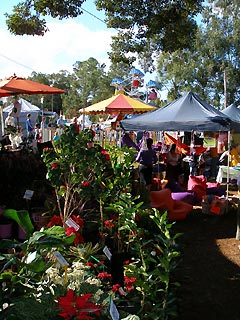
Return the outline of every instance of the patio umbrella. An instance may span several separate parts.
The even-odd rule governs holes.
[[[23,78],[22,78],[15,75],[11,77],[4,80],[0,81],[0,97],[4,97],[13,95],[24,94],[32,95],[37,94],[50,94],[65,93],[65,90],[53,87],[37,82]]]
[[[151,106],[139,100],[130,97],[123,94],[120,94],[116,95],[85,108],[85,113],[93,114],[97,114],[97,113],[101,114],[106,113],[106,114],[117,113],[141,113],[149,111],[152,111],[156,109],[156,107]]]

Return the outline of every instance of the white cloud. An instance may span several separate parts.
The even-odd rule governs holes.
[[[30,75],[32,71],[44,73],[56,73],[63,69],[72,72],[72,65],[77,61],[84,61],[91,57],[95,58],[101,63],[109,64],[107,52],[110,52],[111,36],[116,32],[112,30],[108,30],[92,31],[84,25],[71,20],[59,23],[53,22],[48,24],[49,31],[44,37],[30,36],[13,36],[7,30],[0,29],[1,48],[0,49],[0,78],[9,77],[15,73],[19,76],[26,77]]]

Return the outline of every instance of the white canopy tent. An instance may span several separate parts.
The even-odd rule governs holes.
[[[41,112],[40,108],[23,99],[24,98],[19,98],[18,100],[19,104],[20,102],[21,108],[19,116],[19,123],[23,130],[25,130],[26,124],[27,114],[31,113],[31,119],[34,126],[38,122],[38,118]],[[4,122],[8,115],[12,113],[14,107],[14,103],[11,103],[11,104],[3,109],[3,114]],[[5,123],[1,124],[4,125],[4,124]]]

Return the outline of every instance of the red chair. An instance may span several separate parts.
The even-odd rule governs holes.
[[[152,207],[162,211],[167,209],[168,214],[168,218],[171,220],[182,220],[186,219],[187,215],[193,210],[193,206],[192,205],[182,201],[178,200],[173,200],[171,194],[171,190],[169,189],[162,189],[164,190],[154,191],[150,191],[150,204]]]

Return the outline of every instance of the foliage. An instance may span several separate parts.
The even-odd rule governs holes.
[[[172,224],[168,222],[166,213],[162,215],[155,209],[146,209],[138,211],[137,218],[137,228],[134,232],[135,236],[132,243],[131,250],[133,253],[133,257],[130,263],[124,266],[125,274],[136,279],[135,285],[137,293],[132,297],[133,301],[138,298],[141,302],[141,319],[168,319],[168,316],[177,316],[176,305],[176,301],[174,292],[179,284],[172,281],[172,271],[176,268],[180,254],[177,247],[176,240],[181,234],[172,235],[171,230]]]
[[[76,98],[78,99],[77,104],[73,105],[75,108],[75,112],[87,106],[91,103],[97,102],[107,98],[113,95],[113,90],[110,86],[111,80],[105,71],[106,67],[103,63],[102,66],[97,60],[92,57],[85,61],[76,61],[73,66],[72,81],[72,85],[68,95],[68,102],[69,107]]]
[[[163,84],[169,88],[168,97],[172,100],[176,99],[183,91],[193,91],[197,93],[205,100],[219,108],[230,104],[234,102],[238,104],[239,98],[239,87],[235,85],[239,82],[239,38],[238,36],[240,27],[238,18],[239,14],[240,6],[238,2],[233,2],[229,3],[218,1],[209,1],[202,13],[203,19],[202,24],[198,29],[195,40],[191,49],[177,50],[171,54],[165,53],[161,54],[158,63],[158,75]],[[226,76],[226,87],[225,84],[225,74]],[[226,98],[225,94],[224,89],[226,89]]]
[[[112,62],[124,61],[128,61],[132,62],[133,55],[145,52],[149,57],[149,53],[153,54],[162,50],[171,52],[179,48],[190,47],[196,28],[196,23],[193,18],[202,10],[202,1],[176,1],[169,3],[169,1],[130,1],[122,1],[118,3],[112,0],[96,0],[97,8],[105,10],[108,26],[120,30],[117,36],[113,38],[112,52],[110,54]],[[129,59],[128,53],[131,54]]]
[[[68,18],[73,18],[78,16],[82,14],[81,6],[85,0],[29,0],[26,1],[24,1],[13,7],[13,13],[11,14],[6,13],[5,15],[7,19],[6,20],[7,25],[10,32],[15,35],[34,35],[43,36],[48,30],[45,19],[40,17],[49,16],[53,18],[57,18],[61,19]]]
[[[179,254],[175,241],[179,235],[171,236],[172,224],[168,222],[166,214],[162,215],[156,210],[141,202],[138,196],[132,196],[134,150],[108,146],[105,151],[100,145],[92,143],[93,135],[92,130],[84,130],[77,134],[75,126],[70,126],[54,144],[53,149],[44,149],[43,158],[47,168],[47,178],[55,190],[59,207],[59,216],[54,215],[47,226],[38,231],[29,230],[27,240],[23,242],[1,240],[0,246],[0,261],[1,265],[0,280],[2,287],[1,312],[6,319],[29,320],[34,319],[34,309],[40,320],[73,319],[111,319],[109,308],[111,301],[115,303],[121,318],[134,319],[159,319],[164,320],[176,315],[175,309],[176,305],[174,291],[177,284],[172,282],[172,273],[178,261]],[[84,239],[79,240],[84,224],[90,222],[90,218],[96,220],[98,228],[94,233],[94,241],[83,243]],[[7,217],[12,218],[24,227],[29,224],[29,220],[15,210],[8,209],[4,212]],[[83,222],[83,208],[86,203],[90,207]],[[72,218],[72,225],[67,225]],[[93,215],[89,214],[93,209]]]
[[[12,209],[9,209],[5,210],[3,215],[7,218],[9,218],[17,222],[17,223],[25,232],[28,238],[31,235],[34,229],[34,227],[31,221],[29,214],[29,212],[25,210],[19,210],[19,211]]]
[[[79,111],[90,104],[98,102],[111,96],[114,94],[114,89],[110,85],[113,75],[106,72],[106,66],[101,64],[95,59],[92,57],[85,61],[77,61],[74,63],[72,72],[64,70],[59,71],[59,73],[51,74],[47,74],[32,72],[30,79],[38,82],[66,90],[66,94],[45,95],[44,98],[43,105],[40,106],[40,97],[36,95],[26,95],[26,99],[33,104],[45,109],[54,111],[58,113],[62,112],[69,120],[75,116],[79,116]]]
[[[92,145],[93,131],[86,129],[78,134],[73,126],[69,126],[61,136],[60,139],[54,142],[54,149],[45,149],[43,153],[43,159],[47,168],[47,177],[51,184],[55,189],[58,203],[58,207],[63,223],[75,212],[81,212],[87,202],[93,200],[100,205],[100,213],[102,210],[102,204],[116,199],[121,191],[130,187],[129,182],[131,170],[132,170],[131,163],[133,163],[133,153],[124,149],[120,150],[109,148],[112,156],[110,162],[110,155],[97,144]]]

